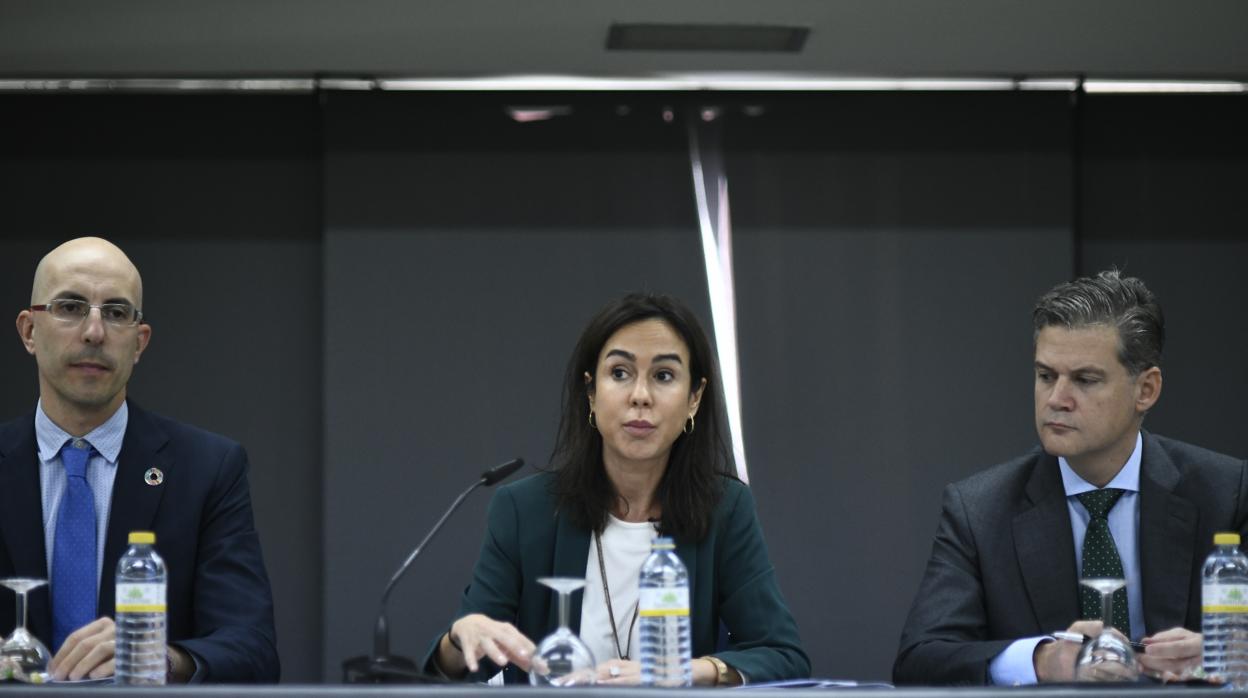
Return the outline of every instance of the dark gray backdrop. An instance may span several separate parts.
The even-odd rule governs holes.
[[[479,470],[516,455],[543,464],[552,445],[563,365],[582,324],[605,300],[635,287],[676,293],[710,323],[682,127],[657,118],[668,96],[335,94],[319,97],[8,97],[0,99],[0,171],[1,291],[14,312],[27,301],[34,262],[60,239],[96,232],[120,242],[142,268],[156,333],[131,390],[144,406],[234,436],[250,448],[257,516],[277,597],[279,637],[286,681],[336,680],[343,657],[366,651],[378,594],[391,569]],[[1142,276],[1163,296],[1171,328],[1164,397],[1149,428],[1243,456],[1245,362],[1242,195],[1248,185],[1245,99],[1221,97],[1098,97],[1074,106],[1068,94],[847,94],[799,97],[726,95],[725,152],[732,198],[746,444],[750,470],[773,559],[819,675],[888,678],[899,629],[927,556],[943,484],[1031,447],[1029,309],[1034,297],[1056,281],[1115,262]],[[391,615],[397,652],[418,656],[451,615],[477,552],[487,492],[463,508],[395,595]],[[14,338],[0,353],[0,403],[6,416],[28,411],[35,398],[34,366]],[[574,104],[572,117],[518,125],[503,115],[504,104]],[[765,102],[763,117],[745,117],[737,107]]]
[[[1151,428],[1241,457],[1248,456],[1248,411],[1242,398],[1248,383],[1248,275],[1243,267],[1248,260],[1248,129],[1248,100],[1211,95],[1206,99],[1128,96],[1087,101],[1082,117],[1083,170],[1082,266],[1090,270],[1116,265],[1147,280],[1163,300],[1168,330],[1162,399],[1150,416]]]
[[[467,99],[450,109],[437,100],[415,96],[396,100],[374,95],[332,95],[326,107],[326,475],[325,581],[327,598],[340,600],[326,607],[326,663],[368,648],[377,596],[386,577],[456,495],[486,467],[516,456],[543,465],[552,447],[563,367],[580,327],[605,300],[631,288],[649,288],[679,294],[707,316],[706,291],[680,131],[656,119],[605,130],[601,119],[521,125],[508,121],[495,99]],[[393,602],[394,649],[417,656],[455,609],[479,544],[488,493],[479,493],[421,558]]]
[[[1064,95],[980,95],[847,95],[822,103],[777,101],[764,127],[747,128],[744,117],[729,125],[728,158],[737,235],[737,271],[747,448],[755,490],[771,550],[818,675],[888,679],[899,633],[929,550],[943,484],[1025,449],[1031,442],[1029,303],[1048,285],[1071,274],[1070,130]]]
[[[275,593],[280,650],[285,677],[306,680],[319,679],[322,635],[321,546],[322,261],[320,117],[314,98],[197,97],[192,99],[80,96],[38,98],[0,97],[0,231],[3,235],[0,298],[13,317],[28,302],[35,264],[42,255],[64,239],[91,234],[108,237],[123,247],[143,273],[146,312],[154,328],[151,343],[132,379],[129,395],[145,408],[231,436],[248,447],[257,524]],[[0,345],[0,419],[32,411],[37,398],[36,366],[12,333]]]

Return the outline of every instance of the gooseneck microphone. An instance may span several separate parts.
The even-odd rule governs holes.
[[[387,615],[388,600],[395,587],[428,543],[468,496],[479,487],[490,487],[509,477],[524,465],[523,459],[516,458],[486,470],[475,482],[461,493],[415,548],[406,558],[391,577],[382,594],[373,635],[373,647],[371,655],[349,659],[344,662],[344,680],[349,683],[356,682],[386,682],[419,681],[427,679],[411,659],[390,655],[390,637]]]
[[[512,460],[505,462],[486,471],[482,474],[478,483],[468,490],[470,493],[477,485],[489,487],[507,478],[524,465],[524,461],[520,457]],[[451,510],[454,511],[454,504]]]

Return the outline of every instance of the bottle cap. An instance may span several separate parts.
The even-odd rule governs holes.
[[[1224,532],[1222,533],[1216,533],[1214,537],[1214,545],[1239,545],[1241,541],[1241,536],[1237,533]]]
[[[670,537],[662,536],[652,540],[651,547],[652,550],[657,549],[675,549],[674,539]]]
[[[153,532],[143,531],[134,531],[129,534],[128,540],[129,544],[155,544],[155,535]]]

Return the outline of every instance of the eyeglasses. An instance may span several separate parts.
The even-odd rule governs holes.
[[[90,304],[83,300],[71,299],[55,299],[46,304],[30,306],[30,310],[48,312],[53,318],[67,323],[80,322],[87,317],[93,308],[98,308],[103,321],[116,327],[132,327],[142,322],[143,315],[141,311],[128,303],[116,303]]]

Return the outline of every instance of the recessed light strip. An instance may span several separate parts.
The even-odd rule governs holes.
[[[1232,81],[1185,80],[1128,80],[1080,79],[1072,77],[1015,78],[944,78],[824,77],[802,74],[772,73],[708,73],[704,74],[674,74],[651,77],[591,77],[564,75],[524,75],[468,78],[380,79],[376,81],[378,89],[400,91],[750,91],[794,92],[894,91],[1077,91],[1081,84],[1087,92],[1110,93],[1233,93],[1248,92],[1248,83]]]
[[[0,91],[67,91],[100,92],[262,92],[285,93],[290,92],[311,93],[319,87],[316,79],[155,79],[141,78],[107,79],[89,78],[85,79],[0,79]]]
[[[394,91],[973,91],[1018,89],[1018,81],[1009,79],[918,78],[914,79],[864,78],[825,78],[780,74],[692,74],[642,78],[614,77],[589,77],[557,75],[507,76],[457,79],[443,78],[415,79],[378,79],[379,89]]]
[[[1079,86],[1079,80],[1072,78],[1026,78],[1017,81],[1017,89],[1024,91],[1057,91],[1072,92],[1077,90]]]
[[[930,91],[1076,91],[1081,88],[1088,93],[1186,93],[1237,94],[1248,93],[1248,82],[1217,80],[1138,80],[1079,79],[1070,77],[1015,78],[937,78],[833,77],[794,73],[685,73],[638,77],[601,77],[566,75],[514,75],[455,78],[369,78],[365,77],[173,79],[162,78],[0,79],[0,92],[203,92],[308,93],[316,91],[471,91],[699,92],[708,91],[771,92]]]
[[[1248,92],[1248,83],[1229,81],[1151,81],[1129,80],[1086,80],[1083,85],[1086,93],[1243,93]]]

